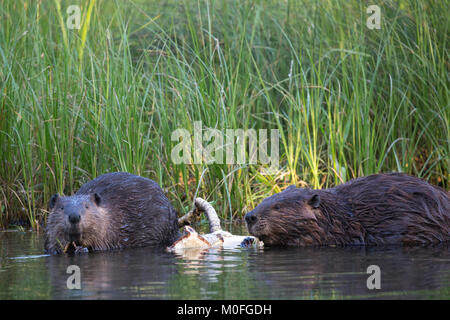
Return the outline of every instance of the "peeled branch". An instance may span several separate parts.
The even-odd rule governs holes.
[[[243,247],[248,247],[253,246],[262,247],[263,243],[259,241],[255,238],[250,236],[237,236],[223,230],[220,225],[220,220],[215,210],[209,202],[201,198],[195,198],[195,207],[185,215],[177,220],[180,227],[184,227],[184,233],[182,237],[172,244],[172,246],[168,247],[168,251],[176,251],[181,249],[198,248],[205,248],[214,247],[219,245],[225,247],[231,248],[240,246]],[[210,233],[206,234],[200,235],[191,227],[186,226],[194,216],[198,216],[200,212],[204,212],[208,220],[210,228]]]
[[[199,197],[195,199],[195,207],[185,215],[178,219],[178,224],[180,228],[190,223],[190,221],[194,215],[199,216],[200,212],[204,212],[208,220],[210,227],[210,233],[214,233],[214,232],[222,230],[220,224],[220,220],[215,210],[209,202]]]

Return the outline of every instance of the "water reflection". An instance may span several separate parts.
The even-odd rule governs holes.
[[[440,294],[444,294],[449,298],[450,272],[450,253],[447,247],[425,248],[379,247],[352,247],[348,248],[318,248],[266,249],[264,255],[254,255],[249,264],[249,270],[269,299],[279,297],[278,293],[282,291],[285,296],[293,299],[308,298],[381,298],[398,297],[416,298],[435,297]],[[380,267],[381,273],[381,290],[368,290],[366,283],[368,276],[366,268],[371,265],[376,265]]]
[[[55,297],[63,299],[77,297],[101,299],[112,299],[145,298],[149,297],[160,298],[167,296],[166,284],[176,272],[176,268],[173,257],[166,254],[162,248],[138,248],[120,251],[66,256],[62,255],[49,257],[46,262],[49,276]],[[66,283],[68,276],[66,270],[69,265],[76,265],[80,267],[82,279],[82,290],[67,290]]]
[[[168,253],[162,248],[140,248],[109,252],[71,256],[64,255],[54,256],[43,255],[42,234],[17,232],[0,232],[0,299],[174,299],[316,299],[379,298],[429,298],[450,299],[450,249],[445,246],[426,248],[379,247],[323,248],[270,248],[258,249],[254,248],[210,249],[187,251],[181,254]],[[381,290],[368,290],[366,284],[368,276],[366,272],[368,265],[378,265],[381,270]],[[68,290],[65,283],[70,275],[66,273],[68,265],[78,265],[81,270],[81,290]]]

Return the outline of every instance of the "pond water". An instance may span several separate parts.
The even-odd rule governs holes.
[[[357,247],[347,248],[266,248],[211,249],[204,251],[188,251],[183,256],[165,252],[163,248],[140,248],[90,254],[49,256],[43,254],[43,233],[14,231],[0,232],[0,299],[450,299],[450,249],[446,246],[422,248],[404,248],[400,247],[370,248]],[[66,281],[70,275],[66,272],[69,265],[80,266],[81,290],[68,290]],[[369,265],[378,265],[381,272],[381,289],[368,290],[366,281],[371,275],[366,272]],[[235,234],[245,234],[245,229],[235,226],[231,231]]]

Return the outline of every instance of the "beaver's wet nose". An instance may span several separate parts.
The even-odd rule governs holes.
[[[252,211],[248,212],[245,216],[245,219],[248,225],[254,224],[257,220],[257,218],[254,212]]]
[[[68,218],[70,223],[72,224],[76,224],[80,222],[81,217],[79,213],[72,213],[70,214],[69,214]]]

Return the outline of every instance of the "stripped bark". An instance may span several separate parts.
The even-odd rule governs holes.
[[[196,215],[199,215],[200,212],[204,212],[208,220],[210,228],[210,233],[213,233],[217,231],[221,231],[220,220],[215,210],[209,202],[199,197],[195,199],[195,207],[185,215],[178,219],[178,225],[181,227],[185,225],[190,224],[190,220]]]
[[[227,231],[222,230],[220,224],[220,220],[215,210],[209,202],[201,198],[196,198],[194,203],[195,207],[185,215],[178,220],[179,227],[184,227],[184,235],[171,246],[166,249],[170,252],[179,252],[183,255],[185,254],[184,249],[193,249],[206,248],[215,247],[219,246],[224,248],[249,247],[263,248],[263,242],[252,236],[242,236],[234,235]],[[210,228],[210,233],[199,235],[192,227],[186,226],[194,216],[198,215],[202,212],[204,212],[208,220]]]

